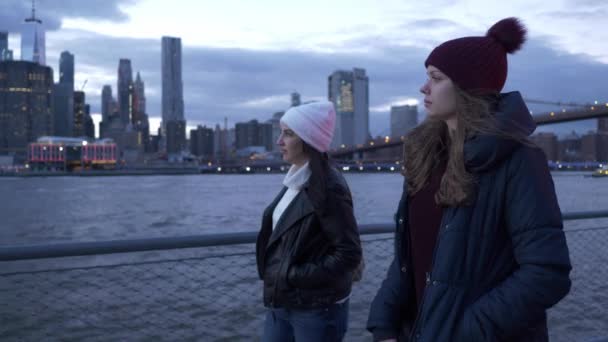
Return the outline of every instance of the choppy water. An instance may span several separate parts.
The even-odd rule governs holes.
[[[262,211],[280,190],[283,174],[265,175],[207,175],[173,176],[101,177],[0,178],[0,245],[65,241],[86,241],[184,235],[258,230]],[[373,223],[390,222],[402,190],[402,178],[399,174],[346,174],[353,194],[355,213],[359,223]],[[584,177],[585,173],[556,173],[554,177],[560,206],[564,212],[608,209],[608,178],[596,178]]]

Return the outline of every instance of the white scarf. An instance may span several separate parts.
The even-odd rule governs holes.
[[[300,167],[292,165],[288,171],[283,181],[283,185],[288,188],[283,196],[274,209],[272,217],[273,219],[273,230],[286,208],[299,193],[302,187],[308,180],[311,174],[311,172],[308,161],[305,164]]]

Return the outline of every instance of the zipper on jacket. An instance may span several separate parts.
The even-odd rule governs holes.
[[[426,282],[425,289],[422,300],[419,304],[418,312],[415,320],[412,326],[412,330],[410,333],[408,340],[410,341],[418,341],[418,337],[414,340],[412,338],[419,334],[417,332],[418,328],[417,327],[426,297],[427,297],[432,271],[434,267],[436,254],[438,248],[438,244],[445,226],[443,222],[447,219],[444,211],[439,229],[436,240],[431,263],[430,272],[426,272]]]

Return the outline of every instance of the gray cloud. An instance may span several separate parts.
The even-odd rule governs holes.
[[[436,29],[441,27],[452,28],[460,28],[463,26],[456,22],[446,19],[433,18],[427,19],[417,20],[410,22],[405,26],[409,27],[426,28],[431,28]]]
[[[360,40],[356,43],[370,48],[367,53],[338,53],[330,54],[295,51],[266,51],[210,48],[183,46],[183,75],[186,116],[189,121],[212,125],[223,122],[223,117],[228,117],[230,124],[255,118],[262,121],[270,118],[273,112],[286,109],[291,91],[299,91],[304,99],[327,97],[327,78],[334,70],[361,67],[366,69],[370,80],[370,106],[383,106],[398,98],[421,98],[418,90],[425,78],[423,63],[431,49],[392,45],[378,36]],[[608,65],[595,62],[588,56],[565,54],[550,48],[548,37],[529,41],[522,51],[510,57],[510,74],[505,90],[520,90],[525,97],[553,101],[589,102],[595,100],[604,101],[605,87],[602,81],[608,78]],[[94,112],[99,112],[100,104],[99,94],[103,83],[110,83],[116,92],[116,77],[119,58],[131,58],[134,72],[140,70],[148,91],[148,113],[153,116],[160,116],[160,95],[161,91],[160,68],[160,39],[138,39],[116,38],[81,32],[75,38],[60,40],[55,44],[56,51],[46,51],[50,66],[57,69],[57,58],[61,49],[71,50],[76,56],[76,73],[97,68],[106,80],[88,79],[87,98]],[[384,134],[388,131],[389,113],[374,112],[369,114],[372,134]],[[580,132],[594,128],[595,123],[591,121],[548,126],[542,130],[555,130],[561,133],[574,129]],[[264,99],[273,96],[284,96],[284,101],[261,102],[256,106],[243,106],[248,102]],[[530,108],[536,112],[556,110],[535,105]]]
[[[569,0],[567,3],[573,7],[578,8],[576,7],[585,6],[596,6],[600,7],[602,6],[606,6],[606,1],[604,0]]]
[[[588,9],[582,8],[578,8],[565,11],[555,11],[545,12],[541,15],[549,19],[553,19],[558,18],[563,19],[565,18],[583,21],[583,22],[593,20],[604,20],[608,14],[608,10],[605,8]]]
[[[46,0],[46,1],[36,1],[37,17],[42,19],[46,29],[50,31],[58,30],[61,26],[61,20],[64,18],[76,18],[99,19],[110,21],[125,21],[129,18],[125,13],[120,10],[119,6],[133,4],[139,0]],[[0,3],[0,30],[12,32],[19,32],[21,25],[26,17],[31,16],[31,1],[25,0],[3,0]]]

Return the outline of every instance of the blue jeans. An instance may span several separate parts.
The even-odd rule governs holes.
[[[272,308],[267,311],[262,340],[264,342],[341,342],[346,332],[348,323],[348,315],[349,299],[344,302],[339,304],[334,304],[326,308],[301,310],[296,309]]]

